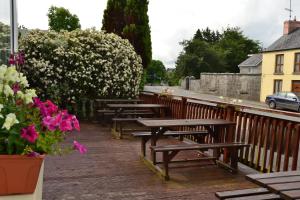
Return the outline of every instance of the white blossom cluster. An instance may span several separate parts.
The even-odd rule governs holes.
[[[37,88],[38,92],[52,98],[63,96],[70,99],[78,99],[84,97],[92,98],[101,97],[132,97],[137,96],[142,73],[142,62],[140,57],[135,53],[134,49],[127,39],[125,40],[114,34],[109,34],[92,29],[87,30],[78,30],[70,32],[41,31],[37,30],[31,31],[21,42],[21,47],[25,53],[25,64],[22,68],[23,72],[27,77],[31,86]]]

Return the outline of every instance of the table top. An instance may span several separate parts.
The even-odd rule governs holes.
[[[96,99],[97,102],[143,102],[143,100],[139,99]]]
[[[259,185],[267,188],[271,191],[275,193],[279,193],[281,197],[281,198],[289,200],[290,199],[296,199],[300,198],[300,171],[290,171],[286,172],[281,172],[262,174],[247,175],[246,178],[251,181]]]
[[[158,104],[107,104],[107,107],[112,108],[166,108],[169,106]]]
[[[145,120],[141,119],[137,121],[137,122],[147,127],[153,128],[162,127],[169,127],[188,126],[200,126],[221,125],[233,125],[236,123],[227,120],[219,119],[179,119],[159,120]]]

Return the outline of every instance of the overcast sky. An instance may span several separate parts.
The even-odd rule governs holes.
[[[149,15],[151,30],[153,54],[153,59],[157,59],[162,60],[167,67],[174,67],[174,64],[182,48],[178,43],[185,39],[190,39],[198,28],[202,29],[208,26],[212,29],[222,30],[222,27],[233,26],[239,26],[249,38],[258,40],[262,43],[263,47],[267,47],[275,40],[282,35],[283,22],[288,19],[289,13],[283,9],[289,6],[289,0],[149,0]],[[48,29],[48,20],[46,14],[51,5],[62,6],[68,9],[79,17],[82,28],[86,28],[95,27],[100,30],[102,20],[103,12],[106,6],[106,0],[18,0],[19,24],[23,25],[28,28],[33,28]],[[300,20],[300,0],[292,0],[293,9],[294,11],[293,16],[297,15]],[[8,15],[5,13],[6,7],[2,5],[0,7],[0,20],[3,20],[3,15]],[[1,4],[7,0],[0,0]]]

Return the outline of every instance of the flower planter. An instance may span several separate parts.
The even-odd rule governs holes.
[[[36,188],[40,173],[42,165],[43,164],[44,156],[35,157],[31,157],[18,155],[0,155],[0,199],[2,198],[1,196],[9,195],[26,194],[30,194],[34,193]]]

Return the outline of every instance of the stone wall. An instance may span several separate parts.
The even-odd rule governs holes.
[[[244,74],[236,73],[238,74],[232,73],[203,73],[200,75],[200,79],[190,81],[190,90],[195,91],[206,94],[210,94],[218,96],[222,96],[236,98],[241,99],[254,100],[259,101],[260,96],[261,74]],[[185,81],[182,81],[181,86],[185,86]]]

